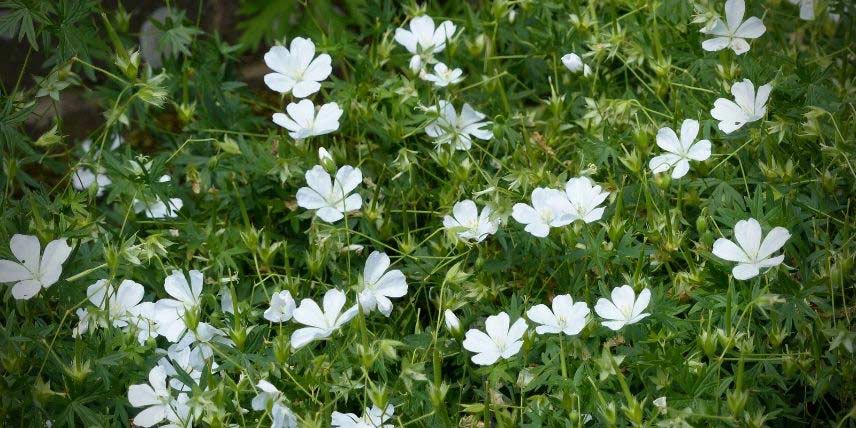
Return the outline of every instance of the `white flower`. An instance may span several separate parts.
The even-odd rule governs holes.
[[[155,316],[157,323],[157,332],[171,342],[175,342],[188,330],[184,320],[185,313],[190,310],[195,310],[200,304],[200,299],[203,283],[203,273],[197,270],[189,271],[190,280],[189,284],[183,272],[178,270],[173,270],[171,275],[166,277],[164,283],[164,289],[173,299],[166,298],[156,301]]]
[[[18,261],[0,260],[0,283],[9,283],[14,282],[11,292],[13,297],[18,300],[27,300],[35,296],[42,288],[47,289],[57,282],[62,272],[62,265],[68,258],[71,252],[71,248],[67,243],[65,238],[55,240],[48,243],[43,254],[41,254],[40,242],[36,236],[16,234],[10,239],[10,248],[12,253]]]
[[[283,402],[277,402],[272,405],[271,414],[272,423],[271,428],[297,428],[297,418],[291,410]]]
[[[202,375],[202,370],[205,364],[193,364],[205,360],[200,356],[201,350],[197,349],[192,350],[188,347],[178,350],[171,346],[167,357],[162,357],[158,362],[158,366],[161,367],[169,378],[169,386],[180,392],[188,392],[192,389],[192,385],[187,385],[178,377],[178,371],[175,367],[177,366],[183,371],[192,379],[194,384],[198,385]]]
[[[572,178],[566,183],[565,190],[565,194],[572,208],[571,213],[573,220],[582,220],[586,223],[590,223],[601,219],[605,209],[606,208],[598,206],[604,202],[609,195],[609,192],[603,191],[600,185],[596,185],[587,177]]]
[[[358,302],[366,315],[376,308],[384,315],[389,317],[393,306],[390,297],[397,298],[404,296],[407,292],[406,278],[400,270],[387,271],[390,265],[390,259],[385,253],[374,251],[367,258],[362,279],[362,289],[358,296]]]
[[[460,68],[450,69],[443,62],[439,62],[433,66],[434,73],[429,73],[424,71],[420,73],[420,78],[426,81],[433,82],[436,87],[445,87],[459,83],[463,80],[463,73]]]
[[[172,407],[172,398],[166,383],[166,374],[161,366],[156,366],[149,371],[149,384],[130,385],[128,392],[128,398],[132,407],[145,407],[145,409],[139,412],[133,419],[133,424],[142,427],[151,427],[165,420],[170,416],[174,416],[175,412]]]
[[[682,124],[680,132],[680,140],[673,129],[667,127],[661,128],[658,132],[656,138],[657,145],[668,153],[656,156],[650,160],[649,167],[653,173],[662,173],[674,167],[671,176],[676,179],[683,177],[689,171],[689,160],[703,161],[709,158],[711,154],[711,143],[708,139],[694,142],[699,130],[699,122],[691,119],[685,119]]]
[[[228,338],[226,333],[222,330],[204,322],[199,322],[193,330],[188,329],[178,342],[175,345],[173,349],[179,351],[189,348],[194,351],[191,355],[196,359],[191,363],[196,367],[201,367],[212,357],[214,352],[212,345],[216,344],[230,347],[234,347],[234,342]]]
[[[352,413],[345,414],[335,411],[332,413],[331,424],[333,428],[392,428],[393,424],[384,424],[394,415],[394,405],[388,404],[385,409],[381,409],[376,406],[372,406],[372,408],[366,408],[362,417],[359,417]]]
[[[460,332],[461,326],[459,318],[449,309],[444,310],[444,321],[446,329],[452,334],[457,334]]]
[[[305,172],[305,177],[309,187],[303,187],[299,189],[296,196],[298,206],[312,210],[317,210],[316,215],[322,220],[329,223],[333,223],[343,218],[345,213],[359,210],[363,204],[360,194],[349,194],[362,182],[362,174],[360,169],[347,165],[343,166],[337,171],[335,179],[331,181],[331,177],[320,164]]]
[[[522,203],[514,204],[512,211],[512,217],[521,224],[525,224],[525,230],[536,237],[546,237],[551,227],[562,227],[574,221],[573,208],[564,193],[556,189],[537,188],[532,191],[531,200],[532,206]]]
[[[583,72],[585,78],[591,74],[591,69],[588,64],[584,64],[581,57],[575,53],[570,53],[563,56],[561,60],[564,66],[569,70],[574,73],[578,73]]]
[[[471,329],[466,333],[463,347],[469,351],[476,354],[470,359],[477,365],[491,365],[501,358],[508,359],[517,354],[523,345],[522,338],[527,328],[524,318],[520,318],[511,326],[508,313],[502,312],[496,315],[489,316],[485,322],[485,329],[486,333],[476,329]]]
[[[130,280],[123,280],[120,284],[118,288],[114,288],[107,280],[103,279],[95,282],[87,288],[87,296],[90,302],[103,311],[106,311],[107,320],[111,322],[113,326],[119,328],[129,326],[129,320],[132,316],[130,310],[141,302],[144,294],[144,287],[140,284]]]
[[[476,204],[470,200],[464,200],[454,204],[452,212],[452,216],[445,216],[443,222],[444,227],[449,230],[455,231],[459,237],[465,240],[473,240],[476,242],[480,242],[497,231],[499,224],[499,219],[491,219],[494,210],[489,206],[485,206],[480,215]]]
[[[295,302],[289,291],[284,290],[277,293],[274,293],[271,299],[269,308],[264,312],[263,316],[267,321],[280,323],[285,322],[291,319],[296,306]]]
[[[731,88],[731,92],[735,98],[735,102],[721,97],[714,102],[714,108],[710,111],[711,115],[720,122],[718,128],[728,134],[740,128],[745,124],[759,120],[766,115],[766,106],[772,87],[770,83],[760,86],[756,94],[753,83],[748,78],[740,82],[734,83]]]
[[[623,285],[613,289],[611,293],[611,301],[607,299],[603,298],[598,299],[595,306],[595,312],[601,317],[608,320],[601,323],[612,330],[616,331],[627,325],[638,322],[651,314],[643,312],[650,302],[650,291],[646,288],[641,291],[637,299],[633,288],[628,285]]]
[[[256,386],[259,390],[258,394],[253,399],[251,403],[252,409],[258,411],[264,411],[271,405],[282,398],[282,392],[277,389],[273,384],[265,380],[260,380]]]
[[[443,51],[448,40],[452,38],[456,30],[456,26],[450,21],[444,21],[436,29],[433,19],[429,16],[420,16],[413,18],[410,22],[410,31],[403,28],[396,29],[394,39],[413,55],[409,64],[412,71],[417,72],[422,66],[423,62],[430,63],[434,63],[433,54]]]
[[[660,414],[665,414],[667,411],[667,399],[664,395],[660,397],[655,399],[652,403],[658,410]]]
[[[463,105],[460,116],[458,115],[454,107],[449,101],[441,100],[439,104],[439,117],[425,128],[426,134],[435,139],[436,145],[451,144],[457,150],[469,150],[472,145],[472,138],[489,141],[493,136],[490,126],[492,122],[484,121],[485,115],[476,111],[468,104]]]
[[[590,311],[585,302],[579,302],[575,303],[569,294],[554,296],[552,303],[552,310],[543,304],[536,305],[527,311],[527,317],[534,322],[541,325],[536,327],[536,333],[541,334],[548,334],[563,333],[566,335],[571,336],[579,334],[586,325],[586,318]]]
[[[94,186],[97,187],[96,196],[98,197],[102,196],[105,189],[108,185],[112,184],[112,180],[106,175],[100,172],[96,174],[92,170],[85,168],[78,168],[72,175],[71,181],[73,188],[79,191],[85,191]]]
[[[326,79],[332,71],[331,58],[328,54],[322,54],[315,58],[315,46],[312,40],[298,37],[291,41],[290,50],[283,46],[273,46],[264,56],[265,64],[275,72],[264,75],[264,82],[271,89],[280,93],[292,92],[292,95],[298,98],[304,98],[318,91],[321,87],[320,82]]]
[[[800,18],[804,20],[813,20],[815,17],[814,7],[815,1],[813,0],[787,0],[792,4],[800,6]]]
[[[726,23],[718,18],[709,26],[701,30],[702,33],[717,36],[702,43],[703,49],[707,51],[718,51],[730,47],[738,56],[751,49],[746,39],[757,39],[767,30],[758,17],[751,17],[744,22],[745,5],[743,0],[728,0],[725,5]]]
[[[274,113],[272,119],[276,124],[288,130],[291,137],[297,140],[304,139],[310,137],[324,135],[336,131],[340,127],[339,120],[343,113],[337,103],[333,102],[324,104],[316,111],[315,106],[311,100],[304,99],[297,103],[289,103],[286,108],[287,115],[283,113]]]
[[[133,208],[136,213],[144,212],[146,217],[155,219],[170,218],[174,218],[178,216],[178,212],[183,206],[183,201],[179,198],[170,198],[167,204],[158,197],[155,197],[154,201],[150,203],[140,200],[134,199],[133,204]]]
[[[762,239],[762,230],[758,221],[752,217],[747,220],[742,220],[737,222],[734,227],[734,235],[737,243],[721,237],[715,241],[712,250],[713,254],[722,259],[739,263],[732,270],[735,279],[744,280],[752,278],[760,274],[760,270],[776,266],[783,262],[785,256],[770,257],[776,252],[783,247],[791,235],[784,227],[775,227]]]
[[[220,287],[220,299],[221,309],[224,313],[228,313],[235,314],[236,307],[233,301],[231,290],[228,286],[224,285]]]
[[[142,345],[150,338],[155,338],[158,336],[156,319],[156,304],[152,302],[143,302],[129,309],[128,323],[134,325],[136,330],[138,342]]]
[[[79,319],[78,325],[72,330],[72,337],[77,338],[81,336],[89,331],[89,327],[91,320],[91,316],[87,308],[77,308],[75,312]]]
[[[295,309],[293,315],[296,322],[308,326],[297,330],[291,336],[291,348],[298,349],[313,341],[326,338],[343,325],[351,320],[358,312],[358,306],[354,305],[342,312],[346,299],[345,294],[336,288],[327,291],[323,299],[323,310],[311,299],[303,299],[299,307]]]

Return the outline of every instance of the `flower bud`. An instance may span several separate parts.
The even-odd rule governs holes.
[[[335,161],[330,153],[323,147],[319,147],[318,152],[319,163],[327,172],[333,173],[336,169]]]
[[[460,336],[461,332],[461,327],[459,318],[449,309],[444,310],[444,320],[445,326],[449,333],[456,337]]]

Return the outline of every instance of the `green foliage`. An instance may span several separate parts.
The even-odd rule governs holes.
[[[226,333],[236,346],[213,346],[218,368],[208,366],[191,393],[197,426],[268,426],[269,412],[248,411],[259,379],[276,384],[303,427],[329,426],[332,411],[361,413],[365,407],[395,404],[394,427],[575,427],[590,414],[593,426],[852,426],[854,396],[854,207],[856,133],[852,5],[818,1],[816,20],[800,21],[798,8],[785,1],[747,1],[747,16],[762,17],[767,30],[745,54],[702,51],[704,17],[723,12],[720,1],[484,1],[417,4],[378,0],[304,2],[247,0],[240,2],[238,34],[227,40],[172,3],[159,43],[166,60],[158,71],[135,57],[138,32],[97,1],[3,1],[0,32],[43,54],[32,86],[18,85],[16,74],[0,93],[0,259],[15,260],[7,244],[14,233],[36,235],[42,242],[65,237],[75,247],[58,282],[29,301],[15,301],[6,285],[0,285],[0,426],[127,426],[139,410],[128,403],[128,386],[143,383],[168,344],[161,338],[139,344],[135,335],[110,326],[73,338],[79,308],[90,307],[85,288],[99,279],[135,281],[145,286],[145,302],[167,297],[163,282],[173,269],[204,271],[205,281],[200,316]],[[505,310],[513,320],[561,293],[592,305],[622,283],[652,290],[649,318],[613,333],[593,317],[579,336],[535,335],[533,322],[520,354],[489,367],[473,365],[459,335],[444,328],[443,310],[454,310],[464,328],[483,328],[484,318]],[[373,250],[387,252],[410,286],[387,319],[377,313],[356,318],[328,339],[294,351],[287,340],[298,325],[263,320],[272,293],[288,289],[296,299],[319,299],[332,287],[346,291],[352,305],[366,257]],[[312,98],[316,105],[335,101],[344,111],[338,132],[297,142],[269,119],[295,98],[270,91],[256,72],[269,45],[299,37],[311,37],[318,51],[332,56],[333,73]],[[589,176],[611,193],[602,221],[553,229],[547,239],[534,238],[509,216],[514,203],[527,202],[534,187],[558,187],[579,174]],[[361,168],[363,208],[339,223],[327,224],[295,203],[306,171],[318,163],[318,147],[329,149],[335,164]],[[729,264],[710,253],[717,237],[732,238],[736,221],[756,217],[767,231],[778,225],[790,231],[784,263],[748,281],[735,281]],[[437,89],[408,69],[409,54],[393,40],[394,31],[422,13],[464,28],[436,58],[464,71],[465,81]],[[648,161],[661,152],[654,141],[660,127],[678,128],[687,117],[701,122],[700,136],[713,142],[713,155],[680,180],[649,172]],[[467,102],[493,122],[493,138],[462,152],[435,146],[423,129],[435,118],[426,110],[445,98],[458,107]],[[731,83],[745,79],[774,86],[766,117],[726,136],[709,113],[716,98],[730,98]],[[498,232],[479,244],[465,243],[442,229],[442,218],[463,198],[494,207],[503,220]],[[84,154],[67,118],[49,115],[70,98],[97,106],[89,126],[92,149]],[[133,209],[135,200],[180,198],[185,203],[176,218],[150,219]],[[113,181],[102,196],[72,188],[73,173],[80,167],[103,172]],[[582,54],[593,75],[570,74],[559,58],[570,51]],[[221,310],[222,292],[233,296],[235,314]],[[104,11],[118,36],[113,42],[100,16]],[[52,117],[45,129],[32,128],[37,115]],[[662,412],[652,401],[668,397]],[[114,135],[125,143],[110,151]],[[837,24],[826,12],[840,13]]]

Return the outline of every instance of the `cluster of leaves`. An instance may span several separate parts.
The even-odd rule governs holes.
[[[748,3],[768,28],[747,55],[705,52],[694,16],[720,10],[719,2],[667,0],[448,2],[430,7],[386,1],[243,2],[240,45],[231,45],[215,33],[203,33],[177,9],[162,25],[163,68],[151,71],[133,48],[140,43],[124,9],[105,14],[95,1],[4,1],[0,30],[45,55],[46,78],[1,90],[0,98],[1,258],[12,258],[6,243],[14,233],[33,234],[45,241],[65,236],[74,247],[61,280],[34,300],[15,302],[4,285],[0,318],[0,425],[127,426],[136,411],[127,401],[128,385],[141,383],[159,358],[154,340],[140,346],[134,335],[108,328],[74,339],[75,310],[86,303],[86,287],[99,279],[131,279],[145,286],[148,301],[165,296],[162,283],[172,269],[205,271],[203,309],[209,322],[225,330],[236,347],[217,349],[218,370],[205,373],[193,393],[201,427],[267,424],[259,412],[246,413],[257,380],[267,379],[283,391],[304,426],[327,426],[332,412],[395,404],[395,426],[576,426],[590,413],[596,425],[853,425],[854,382],[853,203],[856,122],[852,10],[844,9],[837,23],[820,14],[814,21],[799,21],[799,9],[784,1]],[[624,283],[652,289],[651,317],[617,333],[592,322],[575,338],[528,336],[518,357],[484,369],[471,364],[457,337],[443,329],[443,310],[453,309],[464,325],[479,326],[485,317],[505,310],[514,318],[562,293],[589,304]],[[388,253],[411,285],[389,318],[367,317],[345,327],[330,340],[293,352],[287,342],[293,326],[267,323],[260,317],[275,290],[289,290],[296,298],[318,298],[333,286],[354,293],[365,257],[373,248]],[[296,142],[269,120],[283,105],[279,96],[244,76],[271,42],[307,36],[333,58],[333,74],[320,91],[344,109],[339,132]],[[547,239],[534,238],[508,217],[512,208],[538,186],[561,188],[569,176],[588,175],[612,193],[602,222],[555,229]],[[72,189],[72,169],[86,164],[60,118],[41,136],[25,125],[46,95],[61,103],[68,90],[82,90],[104,113],[89,136],[100,151],[99,166],[113,181],[103,197]],[[323,145],[338,163],[361,167],[363,210],[331,226],[296,206],[295,194]],[[791,231],[784,265],[750,281],[734,282],[729,265],[711,255],[712,242],[748,216]],[[463,31],[438,57],[464,70],[465,82],[440,91],[408,71],[409,54],[393,42],[393,30],[422,13],[453,20]],[[677,127],[686,117],[701,121],[701,137],[713,141],[713,155],[680,181],[647,170],[658,128]],[[466,152],[435,147],[423,131],[433,118],[425,109],[444,99],[471,104],[493,122],[493,139]],[[732,83],[746,78],[774,86],[766,118],[726,136],[708,114],[716,98],[726,97]],[[468,198],[494,207],[505,219],[497,234],[477,245],[467,245],[442,229],[442,219],[456,202]],[[132,210],[139,196],[180,197],[185,203],[177,218],[152,220]],[[593,76],[567,74],[559,58],[567,52],[584,52]],[[236,305],[236,315],[223,313],[218,295],[224,284]],[[115,152],[106,149],[114,133],[126,141]],[[663,395],[669,400],[663,412],[651,401]],[[143,174],[132,172],[131,160],[146,166]]]

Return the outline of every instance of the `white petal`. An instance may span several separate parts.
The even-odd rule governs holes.
[[[744,251],[736,244],[732,241],[725,238],[718,238],[714,243],[712,251],[713,254],[722,259],[735,262],[748,262],[749,260]]]
[[[768,234],[764,239],[758,251],[758,259],[765,259],[783,247],[791,235],[788,230],[782,227],[776,227],[768,233]]]
[[[674,179],[678,179],[686,175],[689,170],[689,163],[686,159],[682,159],[677,162],[671,176]]]
[[[10,249],[15,257],[31,272],[39,272],[41,246],[37,237],[29,235],[14,234],[10,241]]]
[[[41,282],[34,280],[24,280],[12,285],[11,293],[14,298],[18,300],[28,300],[35,296],[40,291],[42,287]]]
[[[32,273],[22,264],[7,260],[0,260],[0,283],[16,282],[21,280],[32,279]]]
[[[760,225],[757,220],[751,218],[739,221],[735,224],[734,231],[735,238],[737,242],[747,255],[751,257],[756,256],[760,247],[762,238],[762,230]]]
[[[739,264],[733,268],[732,273],[735,279],[740,280],[745,280],[750,279],[756,276],[760,273],[757,265],[753,264]]]

